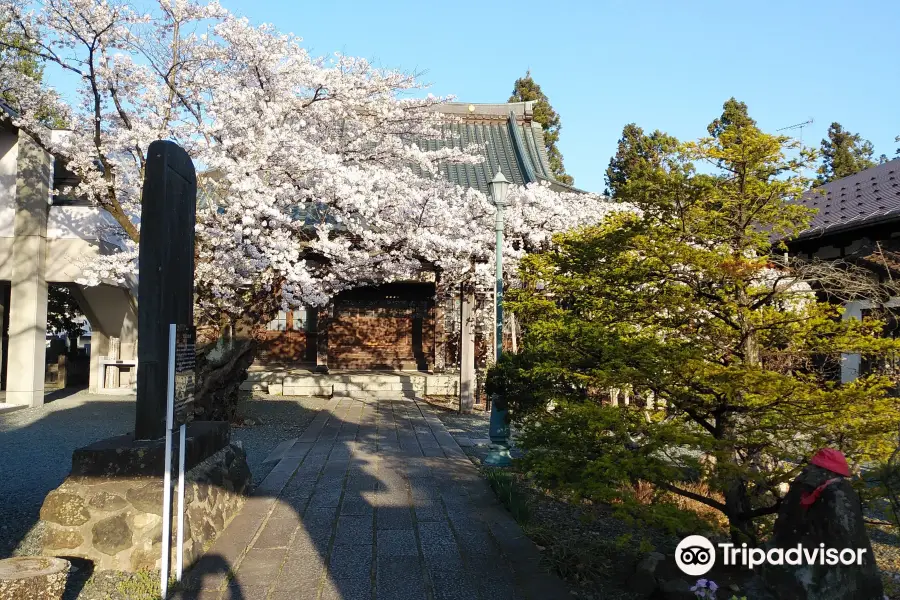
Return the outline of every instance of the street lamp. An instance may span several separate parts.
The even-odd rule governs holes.
[[[496,273],[496,290],[495,294],[496,306],[495,363],[499,362],[502,351],[503,311],[502,307],[503,291],[503,278],[502,263],[504,220],[504,212],[507,205],[507,195],[510,184],[499,169],[490,184],[491,198],[496,208],[495,217],[496,249],[495,253]],[[491,402],[490,425],[489,435],[492,442],[490,451],[484,463],[491,466],[507,466],[511,464],[511,460],[509,452],[509,428],[507,422],[507,409],[498,409],[498,397],[494,397]]]

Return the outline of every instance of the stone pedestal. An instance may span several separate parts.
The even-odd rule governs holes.
[[[39,514],[45,526],[42,555],[77,557],[91,560],[97,570],[111,569],[127,571],[156,570],[160,568],[162,531],[163,467],[163,445],[161,440],[135,441],[127,435],[95,443],[74,453],[72,472],[62,485],[47,496]],[[184,561],[189,564],[201,555],[204,547],[215,540],[241,508],[251,479],[245,453],[240,445],[230,443],[226,423],[192,423],[189,431],[186,456]],[[172,524],[173,540],[178,518],[173,514]],[[173,508],[177,506],[173,496]]]
[[[38,557],[16,557],[0,560],[0,597],[4,600],[58,600],[63,597],[70,565],[66,560],[56,558]]]

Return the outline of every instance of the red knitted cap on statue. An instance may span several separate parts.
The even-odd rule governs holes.
[[[847,477],[851,477],[849,466],[843,454],[837,450],[829,448],[822,448],[810,459],[810,463],[838,474]]]

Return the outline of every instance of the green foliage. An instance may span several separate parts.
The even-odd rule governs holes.
[[[854,134],[844,130],[840,123],[833,122],[828,129],[828,138],[821,141],[822,159],[822,164],[817,171],[818,175],[817,181],[822,184],[855,174],[876,165],[873,145],[868,140],[863,140],[859,134]]]
[[[532,387],[531,378],[538,375],[529,369],[534,365],[528,352],[518,354],[507,353],[502,355],[500,360],[493,368],[489,369],[485,377],[485,391],[488,397],[494,398],[498,408],[502,410],[507,409],[509,404],[508,400],[513,398],[517,409],[521,411],[542,407],[548,398],[535,395],[536,389]]]
[[[842,449],[853,465],[889,456],[900,421],[895,399],[888,396],[895,382],[885,373],[875,372],[843,386],[833,378],[828,358],[852,352],[871,360],[899,350],[898,341],[879,337],[882,325],[876,319],[841,320],[838,306],[818,301],[812,287],[831,294],[856,284],[853,274],[825,264],[785,258],[772,236],[790,236],[805,228],[812,213],[794,200],[809,186],[798,172],[816,156],[785,137],[765,134],[757,128],[743,104],[731,99],[710,127],[711,137],[673,147],[656,164],[644,163],[639,177],[625,182],[619,193],[640,212],[614,214],[599,226],[557,236],[552,250],[522,260],[522,289],[511,292],[508,304],[523,325],[525,353],[502,361],[491,377],[492,385],[508,393],[511,413],[521,426],[526,465],[540,481],[592,500],[639,508],[629,489],[640,481],[650,482],[660,495],[673,493],[727,517],[734,538],[758,539],[764,522],[780,505],[779,485],[794,478],[804,459],[824,445]],[[613,406],[607,399],[610,388],[630,390],[634,400],[629,406]],[[695,163],[713,165],[713,173],[698,173]]]
[[[83,316],[80,308],[68,287],[63,285],[51,285],[48,289],[48,302],[47,325],[48,331],[56,333],[65,333],[69,338],[81,336],[85,332],[81,325]]]
[[[747,105],[743,102],[739,101],[732,97],[723,104],[723,112],[721,116],[716,118],[707,126],[708,135],[714,138],[718,138],[727,131],[744,131],[756,128],[756,121],[750,117]]]
[[[495,468],[486,470],[486,479],[502,504],[509,510],[513,517],[520,525],[525,526],[530,522],[532,503],[524,488],[520,486],[514,475],[507,470]]]
[[[609,165],[605,173],[605,178],[607,187],[606,194],[616,199],[621,199],[627,183],[633,181],[640,181],[643,173],[650,169],[660,169],[664,157],[670,154],[678,145],[677,139],[658,130],[646,136],[642,129],[632,122],[624,127],[615,156],[610,159]]]
[[[557,145],[559,141],[561,127],[561,121],[559,116],[550,104],[549,99],[532,77],[529,69],[525,76],[516,80],[509,102],[534,101],[533,114],[534,120],[542,125],[544,141],[551,171],[558,181],[567,185],[574,185],[574,178],[566,173],[562,154]]]
[[[8,71],[28,78],[40,83],[43,79],[44,66],[37,54],[36,42],[27,38],[9,27],[7,23],[0,22],[0,63],[12,68]],[[58,109],[52,106],[39,106],[36,111],[36,117],[48,126],[60,128],[64,126],[64,121]],[[17,111],[21,112],[23,108],[20,104],[19,100],[10,88],[13,87],[0,70],[0,101]]]
[[[900,447],[898,447],[887,460],[877,465],[869,475],[870,489],[863,490],[864,496],[887,500],[889,511],[889,517],[895,530],[900,531]]]

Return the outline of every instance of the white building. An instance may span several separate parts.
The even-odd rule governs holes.
[[[0,119],[0,302],[4,303],[0,327],[6,344],[0,362],[6,373],[5,403],[38,406],[44,402],[45,356],[48,282],[72,284],[81,276],[83,266],[100,253],[112,252],[115,248],[101,238],[101,233],[112,218],[106,211],[71,199],[54,199],[50,191],[64,185],[67,174],[63,166],[28,136],[13,126],[8,119]],[[137,280],[126,288],[104,285],[93,287],[72,286],[74,295],[91,326],[91,359],[90,386],[92,391],[97,391],[101,376],[100,358],[109,355],[111,338],[117,338],[118,358],[127,361],[136,359],[137,323],[136,312]]]

